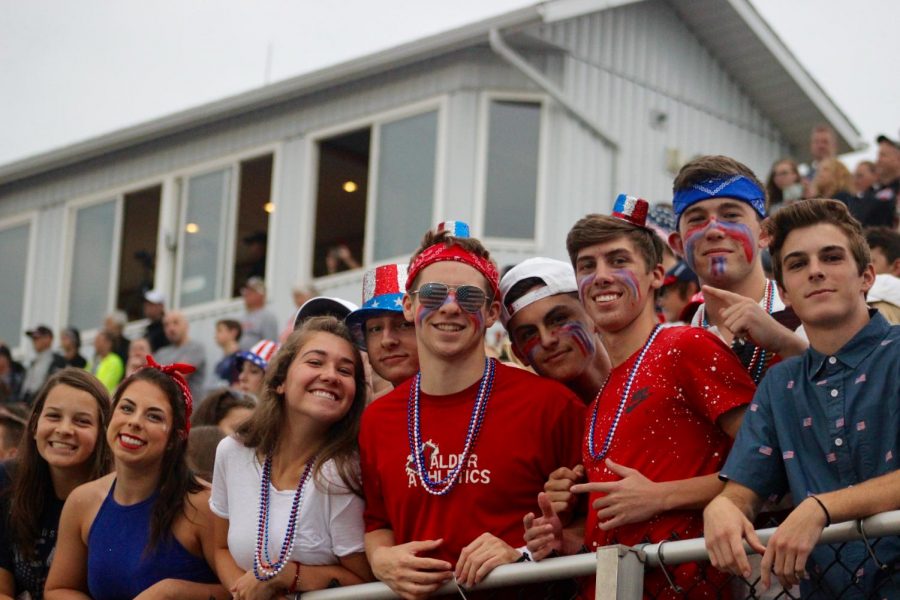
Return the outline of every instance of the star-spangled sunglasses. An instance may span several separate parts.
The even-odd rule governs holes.
[[[436,309],[443,305],[452,290],[458,305],[464,310],[471,313],[477,313],[485,303],[487,296],[483,289],[473,285],[450,286],[442,283],[430,282],[420,286],[418,290],[410,291],[409,295],[418,295],[421,304],[425,307],[431,309]]]

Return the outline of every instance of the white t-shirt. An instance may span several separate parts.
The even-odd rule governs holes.
[[[320,486],[329,491],[325,492],[311,478],[305,485],[297,522],[296,540],[290,559],[309,565],[323,565],[338,564],[338,557],[364,551],[364,526],[363,519],[364,501],[345,488],[333,461],[328,461],[322,468]],[[248,448],[232,437],[227,437],[218,444],[209,506],[214,514],[229,520],[228,547],[237,565],[246,570],[252,569],[257,537],[262,466],[255,456],[255,449]],[[283,544],[295,490],[277,490],[270,483],[268,539],[269,557],[276,561]]]

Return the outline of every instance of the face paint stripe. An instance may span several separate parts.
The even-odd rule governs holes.
[[[562,325],[559,329],[560,333],[567,335],[574,341],[581,352],[585,356],[592,356],[595,352],[595,347],[591,337],[580,322],[570,322]]]
[[[592,274],[583,278],[579,283],[579,297],[583,305],[586,299],[587,292],[595,281],[596,274]]]
[[[625,269],[617,269],[613,271],[613,276],[623,284],[630,290],[635,303],[640,302],[642,296],[639,287],[637,278],[632,271]]]

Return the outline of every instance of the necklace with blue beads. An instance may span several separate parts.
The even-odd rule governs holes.
[[[448,473],[445,477],[437,481],[432,480],[428,473],[421,436],[420,393],[421,371],[417,373],[410,387],[407,412],[408,420],[408,439],[414,467],[425,490],[432,495],[444,495],[450,492],[459,481],[459,477],[474,447],[483,422],[489,398],[490,398],[495,371],[495,361],[486,357],[484,370],[476,397],[466,434],[464,448],[459,461]]]

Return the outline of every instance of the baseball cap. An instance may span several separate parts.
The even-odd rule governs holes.
[[[363,305],[349,314],[346,318],[346,322],[361,349],[365,349],[365,342],[362,330],[367,318],[386,312],[395,312],[402,313],[402,301],[406,284],[408,268],[403,264],[389,264],[370,269],[365,273],[363,281]]]
[[[309,300],[302,305],[296,314],[294,322],[294,330],[297,330],[306,319],[316,316],[333,316],[343,321],[350,313],[358,308],[358,306],[348,301],[335,297],[319,296]]]
[[[250,350],[238,352],[236,356],[235,365],[237,369],[241,368],[244,361],[248,361],[260,368],[264,370],[267,368],[268,364],[278,349],[278,344],[271,340],[261,340],[254,345]]]
[[[897,141],[883,134],[879,134],[876,139],[876,143],[880,144],[881,143],[887,143],[895,148],[900,149],[900,143]]]
[[[559,294],[577,292],[578,287],[573,267],[569,263],[545,257],[537,257],[525,260],[509,270],[500,281],[501,307],[501,320],[504,328],[516,312],[537,301],[547,297]],[[530,278],[540,278],[545,285],[530,291],[511,303],[507,303],[506,296],[513,287],[521,281]]]
[[[148,302],[155,304],[165,304],[165,295],[158,291],[154,289],[144,292],[144,299]]]
[[[666,273],[663,282],[663,288],[678,282],[693,282],[698,283],[698,279],[696,275],[688,266],[684,261],[678,261],[678,263]]]
[[[257,276],[252,277],[248,278],[242,289],[245,288],[253,290],[260,294],[266,294],[266,287],[263,279]]]
[[[45,325],[41,324],[31,329],[27,330],[25,333],[28,337],[32,338],[40,336],[53,336],[53,333],[51,329]]]

